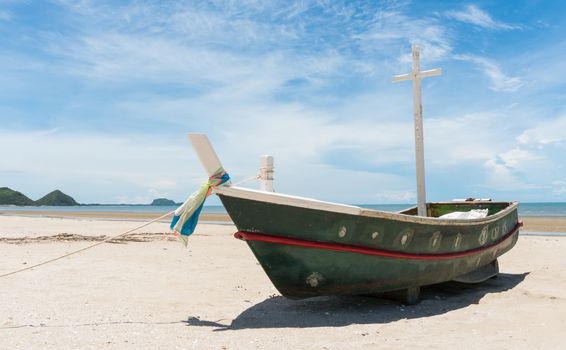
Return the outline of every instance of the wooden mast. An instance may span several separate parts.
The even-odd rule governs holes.
[[[441,75],[441,68],[424,71],[420,71],[419,47],[413,44],[412,49],[413,68],[411,73],[394,76],[391,81],[396,82],[408,80],[413,80],[413,100],[414,116],[415,138],[416,167],[417,185],[417,204],[419,216],[427,216],[426,207],[425,173],[424,168],[424,150],[423,133],[422,110],[421,85],[421,79],[428,77]]]

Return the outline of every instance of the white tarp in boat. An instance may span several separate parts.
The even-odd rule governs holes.
[[[452,212],[441,216],[438,218],[447,219],[474,219],[483,218],[488,216],[488,209],[472,209],[472,210],[465,212]]]

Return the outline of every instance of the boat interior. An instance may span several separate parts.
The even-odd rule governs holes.
[[[437,218],[448,213],[459,212],[466,212],[475,209],[488,209],[488,216],[493,215],[509,207],[512,203],[508,202],[477,201],[472,200],[470,201],[461,201],[445,202],[427,203],[427,217]],[[397,212],[400,214],[417,216],[417,208],[416,206]]]

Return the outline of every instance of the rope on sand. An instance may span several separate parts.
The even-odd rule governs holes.
[[[143,224],[134,228],[114,236],[109,237],[101,241],[86,247],[82,248],[52,259],[30,266],[17,270],[7,273],[0,275],[0,278],[6,277],[12,275],[28,270],[62,259],[86,250],[90,249],[107,242],[120,237],[128,235],[138,230],[164,218],[172,214],[176,211],[171,211],[161,216]]]
[[[30,266],[7,273],[0,275],[0,278],[6,277],[12,275],[28,270],[59,260],[86,250],[90,249],[107,242],[120,237],[128,235],[138,230],[164,218],[170,215],[174,215],[177,210],[174,210],[132,229],[129,230],[114,236],[109,237],[103,240],[89,246],[79,249],[58,257]],[[260,179],[259,175],[245,179],[235,184],[238,185],[250,181]]]

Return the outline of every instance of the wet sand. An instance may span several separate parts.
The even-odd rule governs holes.
[[[36,217],[61,218],[97,219],[124,220],[131,220],[148,221],[159,217],[167,213],[165,212],[160,213],[138,212],[126,212],[94,211],[66,212],[62,211],[24,210],[11,211],[9,210],[5,210],[0,212],[0,216],[13,216]],[[222,222],[231,222],[231,221],[228,215],[223,213],[202,213],[199,219],[203,221]],[[161,221],[166,222],[171,221],[171,214]]]
[[[516,247],[500,258],[500,276],[479,285],[465,286],[451,283],[425,288],[420,304],[407,306],[389,300],[364,297],[324,297],[295,301],[282,298],[271,284],[245,243],[231,237],[236,228],[229,224],[200,224],[187,249],[169,236],[168,223],[153,223],[131,239],[102,245],[72,257],[0,280],[0,349],[315,349],[431,349],[459,348],[466,349],[566,349],[566,258],[566,237],[521,237]],[[85,218],[18,217],[2,215],[0,221],[0,274],[61,255],[131,228],[139,222]],[[558,220],[536,220],[537,227],[553,229]]]
[[[121,212],[96,211],[74,212],[21,210],[15,211],[4,210],[0,212],[0,216],[14,216],[35,217],[58,218],[93,219],[129,220],[136,221],[152,220],[166,213],[159,213]],[[550,217],[528,216],[519,218],[524,222],[523,231],[536,232],[566,232],[566,217]],[[231,219],[227,214],[221,213],[202,213],[200,219],[202,222],[219,222],[230,223]],[[162,220],[164,223],[170,221],[170,216]]]
[[[566,232],[566,217],[521,217],[524,225],[522,230],[526,232]]]

